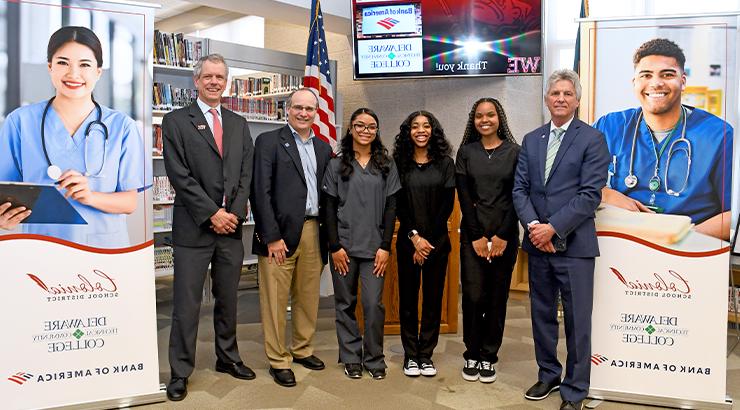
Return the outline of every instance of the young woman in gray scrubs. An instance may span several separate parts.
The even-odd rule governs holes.
[[[371,109],[361,108],[352,113],[349,128],[341,141],[341,156],[331,160],[324,177],[323,190],[326,194],[326,222],[330,249],[332,253],[331,264],[335,301],[337,334],[339,349],[339,361],[344,364],[346,375],[351,378],[360,378],[364,367],[374,379],[385,379],[386,367],[383,351],[383,333],[385,308],[382,302],[385,270],[389,261],[389,253],[394,229],[396,193],[401,187],[396,167],[379,137],[377,116]],[[364,338],[360,333],[355,315],[359,280],[364,320]]]

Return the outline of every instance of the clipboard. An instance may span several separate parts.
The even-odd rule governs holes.
[[[32,210],[31,215],[20,223],[66,224],[87,225],[86,221],[61,193],[55,185],[17,182],[0,182],[0,204],[8,202],[12,203],[11,208],[22,206]]]

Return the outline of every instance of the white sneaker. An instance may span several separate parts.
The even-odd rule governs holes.
[[[466,360],[465,364],[462,370],[462,376],[464,380],[469,381],[477,381],[479,378],[479,363],[475,360],[470,359]]]
[[[416,377],[422,374],[420,370],[419,366],[415,360],[413,359],[408,359],[405,364],[403,368],[403,371],[406,376],[412,377]]]
[[[496,379],[496,372],[494,367],[492,363],[488,361],[481,361],[479,365],[479,381],[483,383],[493,383]]]
[[[434,365],[432,361],[429,359],[422,359],[421,362],[421,372],[420,370],[421,375],[428,377],[432,377],[436,375],[437,374],[437,370]]]

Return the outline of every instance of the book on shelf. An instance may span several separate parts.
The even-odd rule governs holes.
[[[231,84],[229,94],[233,97],[237,97],[241,98],[290,92],[300,88],[302,81],[302,77],[275,73],[268,76],[239,78],[233,78]]]
[[[152,193],[152,197],[153,201],[162,202],[169,201],[173,201],[175,197],[175,191],[169,181],[168,176],[154,176],[153,179]]]
[[[154,124],[152,127],[152,135],[153,148],[152,155],[155,156],[162,156],[163,152],[163,148],[162,129],[161,125]]]
[[[203,56],[203,41],[195,40],[185,39],[183,33],[167,33],[159,30],[154,30],[154,44],[153,48],[154,62],[158,64],[179,67],[192,67]]]
[[[222,106],[240,114],[248,119],[263,120],[279,120],[277,109],[278,105],[278,99],[266,97],[264,98],[251,98],[227,97],[222,97],[221,102]]]
[[[736,309],[740,309],[740,287],[736,286],[737,287],[728,286],[728,311],[734,313],[736,312]],[[737,305],[735,304],[737,300]]]
[[[185,107],[193,103],[197,97],[197,89],[182,88],[178,88],[166,83],[155,82],[153,85],[153,102],[153,109],[168,110]]]
[[[168,205],[153,205],[153,228],[160,230],[172,230],[173,207]]]

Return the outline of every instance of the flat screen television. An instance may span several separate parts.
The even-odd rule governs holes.
[[[542,23],[541,0],[352,0],[354,79],[412,78],[417,77],[507,75],[541,75],[541,29]]]

